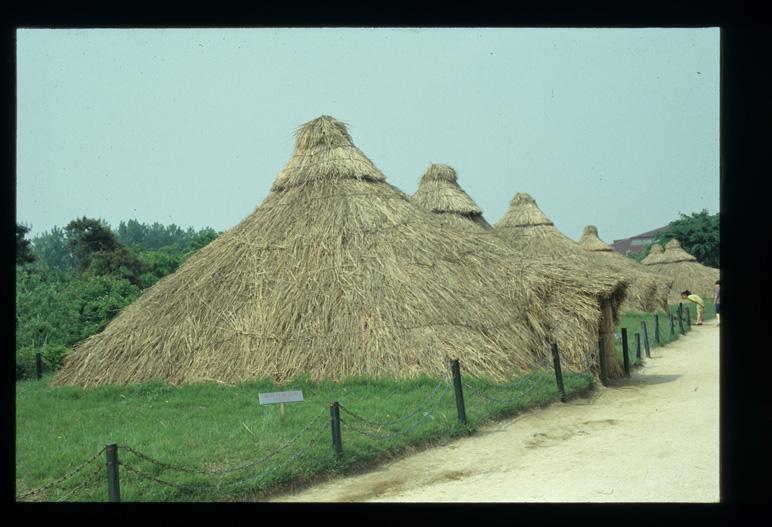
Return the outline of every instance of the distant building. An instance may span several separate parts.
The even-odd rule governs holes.
[[[666,230],[669,226],[664,226],[659,228],[636,235],[626,239],[614,240],[612,245],[614,250],[624,255],[628,253],[639,253],[646,247],[652,244],[654,237],[659,233]]]

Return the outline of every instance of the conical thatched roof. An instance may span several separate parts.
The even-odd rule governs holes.
[[[436,213],[445,221],[459,227],[491,229],[490,225],[484,218],[481,210],[474,201],[458,184],[456,171],[450,166],[443,164],[431,164],[422,175],[418,189],[410,199],[415,204],[431,212]]]
[[[494,227],[494,232],[522,254],[531,257],[543,257],[563,262],[571,268],[574,276],[579,276],[586,281],[586,287],[591,289],[600,298],[606,298],[612,301],[616,311],[626,296],[627,280],[617,272],[601,264],[577,243],[560,232],[539,208],[534,199],[527,193],[517,193],[511,201],[509,209]]]
[[[661,277],[651,272],[639,263],[618,253],[614,249],[599,238],[597,227],[593,225],[586,225],[583,230],[579,243],[584,249],[597,255],[616,271],[624,275],[629,281],[627,296],[628,300],[622,309],[634,309],[651,312],[660,309],[667,310],[668,295],[670,294],[673,284],[673,279]]]
[[[549,285],[544,301],[550,338],[558,344],[563,360],[575,364],[586,363],[586,358],[596,350],[602,314],[596,291],[588,291],[583,280],[574,277],[570,269],[564,268],[561,262],[528,255],[528,262],[542,280],[546,280]],[[458,183],[456,171],[451,167],[443,164],[432,164],[423,174],[417,192],[411,197],[412,202],[427,210],[432,211],[443,223],[468,235],[481,237],[499,244],[507,255],[507,262],[516,265],[525,255],[516,253],[508,243],[494,234],[479,212],[481,210]],[[526,283],[534,282],[534,277],[527,276],[528,270],[522,270]]]
[[[696,257],[686,252],[681,246],[679,241],[675,238],[670,240],[666,243],[665,248],[659,263],[673,263],[682,262],[697,261]]]
[[[435,216],[410,203],[404,194],[386,182],[380,171],[353,145],[344,125],[325,115],[299,128],[295,153],[274,182],[272,193],[244,220],[189,258],[176,272],[162,279],[122,312],[102,332],[77,345],[54,383],[87,386],[109,383],[133,383],[158,378],[174,384],[201,381],[234,382],[267,376],[281,382],[305,371],[312,379],[339,379],[354,375],[409,377],[421,374],[446,375],[450,358],[458,358],[466,372],[502,379],[517,368],[529,368],[548,350],[543,291],[548,283],[525,283],[523,276],[540,277],[525,261],[503,264],[512,254],[503,252],[499,243],[461,235],[445,227]]]
[[[650,265],[654,263],[659,263],[662,257],[663,249],[661,245],[655,243],[651,245],[649,253],[641,262],[644,265]]]
[[[528,193],[519,193],[514,196],[507,212],[494,226],[493,232],[504,240],[520,254],[529,258],[546,260],[560,266],[566,276],[581,282],[584,289],[594,295],[598,303],[607,307],[614,322],[618,322],[618,312],[627,295],[628,280],[579,246],[579,244],[561,233],[539,208],[533,198]],[[613,327],[607,327],[605,332],[612,331],[610,341],[607,337],[607,366],[611,376],[617,375],[622,371],[613,353]]]
[[[714,287],[715,281],[719,279],[720,270],[700,264],[693,255],[686,252],[680,245],[677,239],[671,239],[665,246],[665,250],[660,254],[655,254],[656,259],[650,261],[651,253],[644,261],[648,268],[659,275],[673,280],[674,283],[668,298],[669,302],[674,304],[682,301],[680,297],[680,292],[686,290],[696,293],[704,298],[710,298],[715,294]]]

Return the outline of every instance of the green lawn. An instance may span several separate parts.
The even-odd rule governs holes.
[[[48,386],[49,377],[16,383],[16,499],[30,501],[106,501],[107,490],[104,446],[110,443],[118,444],[122,501],[235,501],[320,475],[356,469],[421,446],[445,442],[490,420],[554,402],[558,396],[554,374],[541,370],[503,386],[465,376],[462,370],[468,428],[459,425],[452,383],[444,379],[422,378],[410,381],[353,379],[340,384],[329,382],[316,383],[301,379],[279,388],[268,382],[249,382],[230,387],[214,384],[185,385],[176,388],[156,382],[120,387],[112,386],[89,389]],[[258,392],[302,389],[305,401],[286,404],[283,417],[278,406],[259,406]],[[329,403],[337,400],[341,407],[343,461],[338,462],[332,446]],[[571,396],[588,391],[593,385],[592,375],[564,372],[565,391]],[[55,481],[87,461],[84,467],[63,481]],[[49,489],[30,495],[26,493],[53,482]]]

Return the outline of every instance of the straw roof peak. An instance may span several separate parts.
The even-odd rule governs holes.
[[[410,199],[416,205],[433,213],[447,213],[454,214],[478,221],[479,216],[481,225],[486,226],[487,222],[481,218],[482,211],[468,194],[458,184],[456,171],[448,165],[432,163],[425,171],[421,177],[418,189]]]
[[[345,146],[353,146],[353,142],[345,123],[327,115],[323,115],[299,126],[295,131],[296,141],[296,145],[298,149],[307,149],[319,146],[325,146],[329,148]]]
[[[553,226],[553,222],[540,210],[535,200],[530,194],[523,192],[518,192],[511,201],[509,209],[496,225],[496,227],[506,228],[507,227],[523,227],[544,225]]]
[[[292,187],[342,179],[354,179],[372,181],[385,181],[385,177],[372,161],[363,154],[353,143],[345,123],[327,115],[323,115],[300,126],[296,131],[296,147],[291,159],[276,178],[271,188],[273,192],[284,191]]]
[[[612,252],[615,250],[599,238],[597,227],[593,225],[588,225],[584,227],[582,235],[579,242],[582,247],[589,251],[604,252]]]
[[[457,184],[457,174],[454,168],[446,164],[432,163],[425,171],[421,177],[421,184],[432,181],[445,181]]]
[[[697,261],[696,257],[695,257],[684,250],[677,239],[673,238],[666,243],[664,252],[662,253],[661,257],[657,263],[671,263],[685,261]]]

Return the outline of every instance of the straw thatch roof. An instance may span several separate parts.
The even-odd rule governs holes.
[[[663,249],[661,245],[655,243],[651,245],[649,253],[641,262],[644,265],[649,265],[655,263],[659,263],[662,257]]]
[[[527,193],[517,193],[511,201],[509,209],[494,227],[494,232],[522,254],[531,257],[543,257],[556,261],[562,262],[572,270],[572,276],[581,277],[585,284],[598,298],[611,300],[616,313],[626,296],[627,279],[602,264],[591,254],[586,251],[576,242],[561,233],[539,208],[534,199]]]
[[[458,184],[456,171],[450,166],[443,164],[431,164],[422,175],[418,189],[410,198],[413,203],[431,212],[438,214],[443,221],[456,227],[476,229],[491,229],[490,225],[484,218],[481,210],[474,201]]]
[[[719,279],[720,270],[700,264],[693,255],[686,252],[680,245],[677,239],[672,239],[666,243],[664,252],[658,255],[655,261],[644,259],[644,264],[654,272],[675,282],[668,298],[669,302],[674,304],[682,301],[680,297],[680,292],[686,290],[696,293],[704,298],[712,298],[715,293],[714,287],[715,281]]]
[[[599,238],[597,227],[593,225],[586,225],[578,243],[585,249],[604,259],[605,263],[628,279],[629,283],[626,303],[622,305],[622,310],[633,309],[651,312],[660,309],[667,310],[668,296],[672,290],[673,280],[653,273],[639,263],[618,253],[614,249]]]
[[[442,164],[432,164],[422,175],[418,190],[411,198],[412,202],[436,214],[444,224],[468,235],[482,237],[500,245],[507,256],[507,262],[514,265],[526,256],[531,269],[535,269],[541,279],[547,280],[549,284],[544,300],[549,337],[558,344],[563,361],[568,365],[586,364],[588,356],[596,350],[599,335],[602,313],[596,291],[588,291],[583,280],[576,278],[569,268],[564,268],[563,263],[535,256],[519,254],[504,240],[494,234],[489,224],[482,218],[481,210],[459,184],[456,172],[452,167]],[[527,276],[528,270],[523,270],[523,275],[527,283],[533,282],[535,278]]]
[[[436,216],[410,203],[353,143],[343,123],[324,115],[299,128],[295,152],[272,186],[273,192],[244,220],[190,257],[176,272],[163,278],[123,311],[103,331],[79,344],[55,379],[55,383],[88,386],[110,383],[135,383],[157,378],[174,384],[202,381],[231,383],[265,376],[281,382],[303,372],[313,379],[338,379],[358,375],[409,377],[423,374],[446,375],[450,358],[458,358],[466,372],[502,379],[514,369],[530,369],[538,357],[548,352],[543,291],[550,285],[525,261],[503,264],[513,254],[502,251],[500,244],[483,238],[463,236],[441,224]],[[526,283],[522,277],[526,274],[535,281]]]
[[[628,279],[600,261],[558,230],[539,208],[533,198],[528,193],[519,193],[514,196],[507,212],[494,226],[493,232],[504,240],[520,254],[530,258],[549,261],[554,265],[559,265],[565,275],[581,282],[583,289],[593,295],[598,303],[608,307],[614,322],[618,322],[618,313],[627,295]],[[607,348],[610,359],[607,363],[610,376],[620,375],[621,369],[612,352],[613,336]]]

